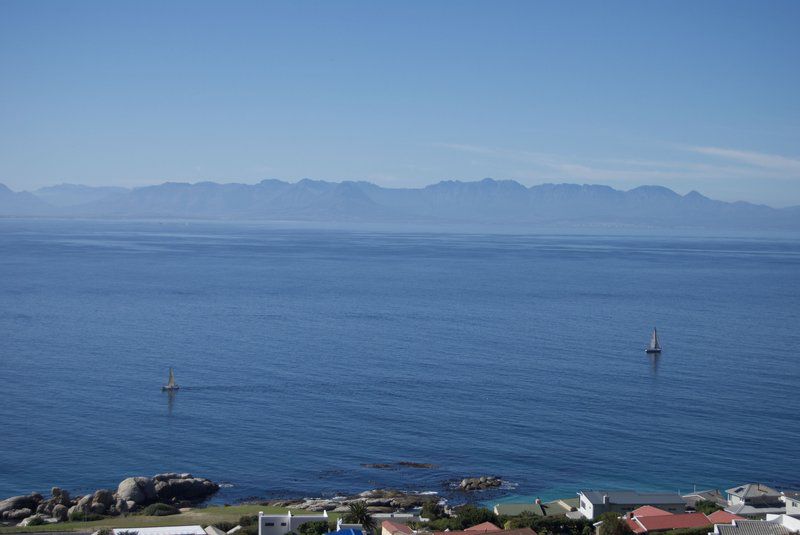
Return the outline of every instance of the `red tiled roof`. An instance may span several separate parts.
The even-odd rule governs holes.
[[[473,532],[490,532],[503,531],[499,527],[488,521],[468,528],[464,531]]]
[[[533,529],[529,528],[520,528],[519,529],[505,530],[499,530],[491,533],[495,533],[498,535],[538,535]],[[468,531],[437,531],[433,532],[433,535],[474,535],[477,533],[474,531]]]
[[[413,530],[409,526],[402,524],[390,521],[391,520],[386,520],[382,522],[382,529],[385,529],[391,533],[395,533],[399,532],[407,534],[412,534]]]
[[[636,517],[626,520],[627,523],[634,533],[644,533],[656,531],[666,531],[674,529],[679,529],[701,527],[711,525],[712,521],[702,513],[685,513],[683,514],[673,514]]]
[[[723,510],[719,510],[707,515],[709,519],[713,524],[730,524],[734,520],[745,520],[745,518],[735,514]]]
[[[664,515],[673,515],[673,513],[666,511],[650,505],[646,505],[638,508],[632,511],[630,515],[637,517],[659,516]]]

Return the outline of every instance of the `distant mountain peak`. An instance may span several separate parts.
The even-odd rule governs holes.
[[[604,185],[564,183],[551,183],[526,187],[515,180],[487,178],[476,181],[445,180],[420,188],[386,188],[369,182],[348,180],[335,182],[305,178],[294,183],[267,178],[255,184],[202,182],[170,182],[132,189],[95,187],[67,184],[40,189],[33,194],[25,192],[16,193],[0,183],[0,216],[56,216],[134,218],[148,217],[167,218],[238,219],[297,221],[349,221],[395,223],[510,225],[524,229],[559,226],[643,227],[774,228],[800,230],[800,209],[775,209],[743,202],[733,203],[712,200],[695,191],[682,195],[660,185],[647,185],[624,191]]]

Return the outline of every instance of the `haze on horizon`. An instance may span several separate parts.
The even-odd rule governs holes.
[[[263,178],[365,180],[389,187],[417,187],[443,180],[513,179],[528,186],[548,182],[603,184],[622,189],[657,183],[684,194],[692,190],[726,201],[742,200],[779,207],[800,204],[800,33],[800,5],[796,2],[612,2],[599,4],[510,2],[490,3],[244,2],[51,2],[5,1],[0,6],[0,182],[18,191],[62,183],[129,187],[173,181],[257,182]]]

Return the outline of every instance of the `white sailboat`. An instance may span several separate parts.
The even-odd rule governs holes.
[[[661,347],[659,343],[658,336],[656,328],[654,328],[652,333],[650,342],[649,346],[645,349],[646,353],[653,354],[658,354],[662,351]]]
[[[174,391],[180,388],[175,382],[174,373],[172,368],[170,366],[169,373],[169,379],[167,384],[162,387],[162,391]]]

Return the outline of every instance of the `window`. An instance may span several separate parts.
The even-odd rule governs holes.
[[[287,525],[284,521],[283,523],[282,521],[281,526],[286,526]]]
[[[266,521],[265,526],[270,527],[274,526],[276,524],[273,522],[267,522]]]

